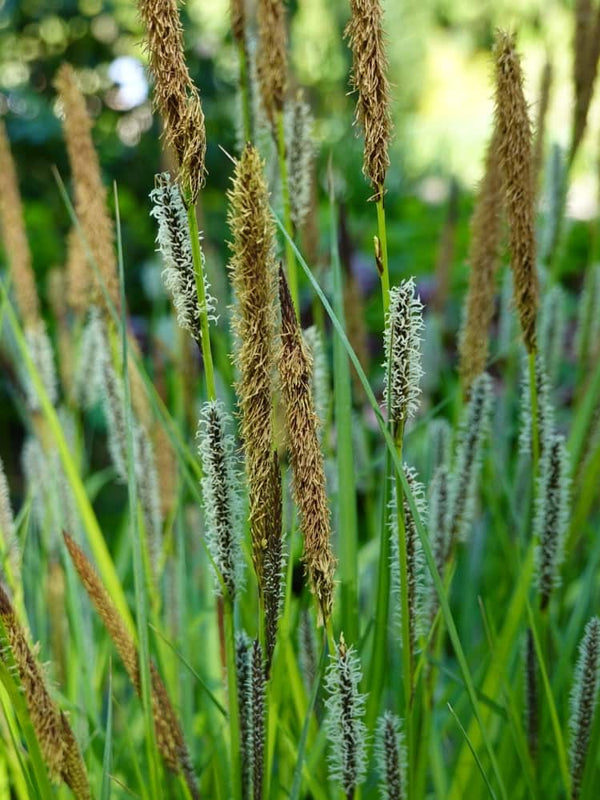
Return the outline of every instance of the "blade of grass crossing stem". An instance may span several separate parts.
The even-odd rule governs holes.
[[[102,773],[102,779],[100,795],[100,800],[110,800],[111,788],[111,781],[110,774],[112,759],[112,736],[113,732],[112,723],[112,718],[113,714],[112,707],[112,661],[108,671],[108,686],[107,711],[105,733],[105,743],[103,756]]]
[[[351,382],[348,357],[339,338],[335,337],[333,343],[334,375],[334,397],[337,438],[336,458],[338,481],[338,516],[337,521],[341,584],[342,616],[342,630],[349,643],[357,643],[359,635],[357,548],[358,526],[356,505],[352,423],[352,405]],[[342,277],[337,238],[334,198],[331,192],[330,205],[331,260],[333,276],[334,311],[344,326],[344,315]]]
[[[130,533],[132,540],[134,580],[141,692],[142,705],[145,719],[145,734],[151,794],[160,797],[159,765],[152,709],[148,626],[147,583],[144,567],[143,543],[138,518],[138,500],[133,433],[133,416],[131,404],[131,391],[128,368],[128,346],[126,326],[126,307],[124,281],[124,270],[119,205],[116,182],[114,188],[118,262],[122,315],[121,325],[122,371],[127,427],[128,490],[129,504]]]
[[[552,691],[549,679],[535,615],[528,600],[527,602],[527,611],[530,627],[532,631],[537,659],[541,676],[553,730],[560,772],[566,796],[570,796],[571,784],[567,753]]]
[[[300,800],[300,794],[302,782],[302,772],[304,763],[306,746],[309,728],[320,686],[328,651],[326,637],[324,637],[321,659],[319,663],[304,722],[300,739],[298,743],[297,758],[294,769],[292,786],[288,800]]]
[[[9,300],[6,311],[22,360],[34,387],[59,453],[62,465],[64,469],[86,532],[87,538],[100,574],[107,589],[131,633],[134,629],[133,621],[126,601],[125,595],[94,512],[65,437],[59,418],[46,392],[39,374],[32,360],[18,320]],[[6,289],[0,279],[0,289],[6,298]]]
[[[375,416],[388,451],[402,485],[403,491],[421,542],[427,566],[431,574],[450,639],[456,655],[467,691],[480,732],[481,739],[488,754],[502,799],[507,797],[503,779],[482,717],[471,673],[462,646],[441,578],[437,570],[429,537],[420,517],[412,492],[407,480],[393,440],[367,378],[357,357],[347,338],[344,330],[330,304],[295,244],[291,242],[299,263],[322,303],[355,368]],[[276,223],[286,237],[285,229],[276,213],[271,210]]]
[[[448,701],[447,706],[467,744],[472,754],[490,795],[495,800],[496,796],[494,792],[489,779],[484,769],[476,750],[459,718],[450,703]]]

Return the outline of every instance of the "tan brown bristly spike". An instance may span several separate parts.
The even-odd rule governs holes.
[[[55,82],[63,107],[64,118],[63,125],[74,187],[75,201],[75,210],[81,229],[79,244],[69,242],[70,258],[79,259],[70,264],[70,287],[77,295],[78,309],[82,304],[82,298],[87,295],[88,303],[92,300],[104,304],[104,296],[99,279],[92,265],[87,263],[87,270],[83,274],[84,264],[81,259],[82,252],[87,255],[83,241],[85,241],[110,299],[115,308],[120,308],[119,286],[115,248],[114,226],[107,208],[107,193],[102,181],[99,160],[92,139],[92,123],[86,107],[85,99],[78,85],[73,68],[68,64],[63,64],[56,75]]]
[[[0,222],[6,258],[10,268],[17,306],[25,327],[36,326],[40,320],[39,302],[23,214],[21,198],[16,171],[4,125],[0,119],[0,173],[2,177],[2,189],[0,193]]]
[[[364,149],[363,172],[371,182],[374,193],[374,199],[379,201],[390,161],[388,152],[392,129],[387,71],[388,67],[382,23],[383,13],[380,0],[350,0],[351,16],[344,34],[349,40],[353,56],[353,65],[351,79],[352,86],[357,91],[356,120],[364,131]]]
[[[319,444],[317,431],[318,421],[314,410],[311,385],[311,363],[304,346],[292,300],[283,270],[280,265],[279,280],[281,315],[281,345],[278,361],[281,389],[286,414],[287,442],[293,473],[294,498],[299,511],[301,529],[304,537],[304,560],[309,576],[311,588],[317,600],[322,618],[325,624],[331,615],[333,599],[335,560],[331,548],[330,512],[327,499],[323,457]]]
[[[52,780],[56,781],[63,780],[72,790],[77,800],[92,800],[84,763],[75,738],[66,717],[57,706],[49,694],[41,667],[38,663],[27,641],[24,631],[15,614],[10,601],[3,588],[0,585],[0,615],[18,672],[29,714],[40,748],[42,756]]]
[[[496,78],[496,97],[495,120],[498,136],[498,151],[504,190],[505,205],[510,231],[509,240],[515,300],[525,345],[528,352],[534,352],[536,348],[536,319],[539,300],[536,261],[533,156],[531,127],[523,87],[523,74],[513,35],[498,30],[495,46]]]
[[[255,147],[247,143],[235,168],[232,187],[228,194],[230,204],[228,218],[233,240],[229,245],[232,253],[229,272],[237,303],[234,309],[233,323],[238,343],[235,356],[239,371],[239,379],[236,386],[241,418],[241,431],[249,492],[249,512],[253,560],[260,591],[263,592],[263,567],[265,552],[271,533],[271,501],[273,497],[272,478],[272,463],[274,447],[272,404],[275,363],[275,334],[276,270],[273,252],[274,230],[269,207],[269,197],[263,173],[263,163]]]
[[[164,122],[164,135],[167,142],[172,145],[176,154],[180,171],[178,178],[182,186],[189,189],[192,203],[196,200],[199,190],[204,184],[206,171],[205,166],[206,140],[205,121],[199,94],[186,66],[183,42],[183,31],[176,0],[139,0],[139,9],[146,28],[150,68],[155,79],[154,102]]]
[[[65,543],[75,568],[91,601],[108,632],[115,646],[138,695],[141,695],[141,682],[137,647],[95,570],[81,549],[67,533],[63,533]],[[200,797],[188,750],[183,737],[183,733],[165,687],[155,667],[150,664],[152,707],[157,745],[167,767],[174,772],[182,772],[193,798]]]
[[[497,135],[495,131],[488,145],[485,163],[485,174],[480,186],[471,222],[471,236],[468,260],[469,266],[469,284],[459,348],[460,357],[459,368],[463,392],[466,396],[474,379],[484,371],[487,361],[489,338],[489,327],[494,313],[495,279],[499,263],[501,237],[502,181],[500,174]]]
[[[284,6],[282,0],[258,0],[257,15],[259,38],[259,45],[257,57],[258,75],[263,106],[271,125],[276,125],[276,117],[283,109],[288,80],[287,67],[287,37]]]

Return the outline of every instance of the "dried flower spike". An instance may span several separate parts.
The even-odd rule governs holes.
[[[400,719],[387,710],[378,720],[375,738],[375,752],[380,778],[379,785],[381,800],[403,800],[406,796],[406,749]]]
[[[353,56],[353,66],[351,78],[351,84],[358,94],[356,108],[356,120],[363,130],[365,139],[364,148],[363,173],[371,182],[375,200],[380,201],[383,195],[386,173],[390,163],[388,151],[392,130],[391,116],[389,106],[389,85],[387,75],[387,62],[382,24],[383,13],[380,0],[351,0],[351,17],[344,33],[349,41]]]
[[[330,779],[338,783],[349,798],[353,796],[355,790],[365,778],[367,760],[366,756],[367,730],[363,721],[366,697],[357,690],[362,677],[359,661],[353,647],[348,648],[342,633],[334,656],[333,654],[325,676],[325,687],[329,697],[326,702],[327,714],[325,725],[331,749],[329,760]]]
[[[281,336],[281,347],[278,360],[282,394],[286,416],[287,443],[290,454],[293,473],[294,498],[299,511],[300,523],[304,539],[304,560],[309,575],[311,587],[319,606],[323,621],[327,621],[331,613],[333,598],[333,580],[335,561],[331,548],[330,514],[327,497],[323,458],[317,434],[317,420],[314,410],[311,385],[311,365],[305,349],[284,271],[280,265],[279,277],[282,331]]]
[[[204,268],[202,271],[204,283],[204,309],[200,304],[197,287],[191,245],[190,232],[187,214],[178,184],[171,181],[168,172],[155,176],[155,187],[149,195],[153,205],[150,213],[158,222],[157,243],[163,259],[164,267],[162,276],[166,289],[171,295],[180,327],[188,331],[197,342],[201,342],[201,315],[205,310],[209,319],[216,322],[217,318],[215,313],[216,303],[210,292],[210,288]],[[204,257],[201,250],[201,254],[204,264]]]
[[[390,303],[386,323],[384,342],[386,361],[384,365],[387,374],[389,368],[389,391],[387,378],[384,390],[384,401],[389,404],[390,420],[396,432],[400,433],[407,420],[413,416],[418,408],[421,390],[419,385],[423,372],[421,364],[421,333],[423,326],[422,311],[423,307],[415,291],[415,281],[411,278],[390,289]]]
[[[191,203],[195,202],[199,191],[204,183],[206,170],[205,165],[206,142],[205,121],[198,91],[191,78],[186,65],[183,44],[183,32],[176,0],[139,0],[139,9],[146,28],[150,67],[155,79],[154,101],[163,119],[165,139],[174,149],[179,165],[178,182],[189,190]]]
[[[544,610],[548,605],[552,591],[559,583],[558,572],[564,558],[564,540],[569,518],[570,473],[567,453],[563,437],[554,434],[545,442],[536,497],[536,513],[534,525],[534,532],[538,545],[536,554],[538,575],[537,579],[540,596],[540,607]]]
[[[590,741],[591,731],[597,704],[600,675],[600,619],[594,616],[586,626],[585,633],[579,649],[579,656],[571,698],[571,713],[569,724],[571,735],[571,799],[575,800],[579,797]]]
[[[496,105],[495,116],[498,139],[498,152],[503,183],[507,216],[510,230],[511,267],[514,277],[514,296],[526,349],[530,353],[536,350],[536,319],[538,304],[538,279],[536,267],[536,257],[533,158],[531,128],[523,87],[523,76],[519,57],[516,51],[514,36],[499,30],[496,39],[495,49],[496,69]]]
[[[275,322],[276,276],[273,252],[274,234],[267,189],[263,174],[263,165],[257,150],[248,143],[236,165],[232,188],[229,193],[229,222],[233,237],[230,247],[232,254],[229,271],[236,301],[233,322],[237,343],[235,357],[239,373],[236,387],[241,415],[241,431],[249,492],[249,511],[253,560],[260,591],[264,590],[263,565],[265,550],[271,536],[281,534],[272,529],[273,513],[269,503],[272,498],[272,455],[275,449],[272,419],[273,376],[275,367]]]
[[[489,329],[494,312],[495,282],[499,261],[501,236],[502,184],[499,167],[498,137],[495,132],[488,145],[484,177],[481,183],[471,221],[471,236],[468,260],[469,266],[469,285],[460,337],[459,350],[460,355],[459,370],[463,392],[467,396],[474,379],[484,371],[488,355]]]
[[[259,36],[259,44],[257,56],[257,67],[263,107],[273,129],[277,123],[277,117],[283,110],[288,79],[287,60],[286,50],[287,46],[287,37],[284,5],[282,0],[258,0],[257,7],[257,16]]]
[[[244,560],[241,548],[242,530],[242,504],[235,443],[233,437],[229,432],[230,424],[229,418],[222,403],[218,401],[210,401],[203,406],[198,429],[199,449],[203,472],[202,485],[207,534],[207,544],[216,569],[215,582],[217,594],[223,597],[224,589],[232,602],[243,587],[244,573]]]

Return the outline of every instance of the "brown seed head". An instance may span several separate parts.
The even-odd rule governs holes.
[[[356,109],[356,120],[363,129],[365,141],[364,150],[363,173],[371,182],[374,192],[374,199],[379,200],[383,190],[386,173],[390,163],[388,151],[392,130],[392,125],[389,104],[389,85],[387,75],[388,67],[382,23],[383,13],[380,0],[350,0],[351,16],[344,34],[349,40],[353,56],[353,66],[351,78],[351,84],[358,94]]]
[[[573,119],[573,130],[569,161],[573,161],[584,135],[597,72],[598,62],[600,55],[600,6],[594,11],[591,0],[577,0],[575,7],[574,66],[574,78],[575,100]]]
[[[308,572],[312,590],[318,602],[323,621],[327,621],[331,613],[333,599],[335,560],[331,548],[330,513],[327,498],[323,458],[317,434],[318,422],[313,405],[311,382],[311,363],[304,346],[292,300],[282,267],[280,267],[279,278],[281,313],[281,347],[278,361],[282,395],[286,413],[287,439],[293,473],[294,496],[299,512],[301,527],[304,538],[304,559]]]
[[[0,224],[4,245],[5,256],[10,268],[17,305],[25,326],[35,326],[40,320],[39,301],[32,266],[32,262],[23,215],[23,211],[17,176],[4,124],[0,119],[0,173],[3,177],[2,191],[0,191]]]
[[[259,40],[257,59],[258,75],[263,105],[264,109],[271,124],[275,127],[277,114],[281,112],[283,108],[288,81],[286,48],[287,44],[287,37],[284,6],[282,0],[258,0],[257,13]]]
[[[498,139],[498,149],[510,235],[511,266],[514,278],[515,302],[518,312],[525,345],[528,352],[536,350],[536,320],[538,304],[538,280],[536,266],[534,187],[531,129],[523,88],[523,76],[519,57],[516,51],[514,36],[499,30],[496,39],[495,49],[496,69],[496,104],[495,117]]]
[[[114,226],[107,209],[107,192],[102,182],[99,162],[92,138],[92,124],[86,106],[84,97],[79,88],[73,68],[68,64],[63,64],[56,75],[55,84],[63,106],[64,116],[63,125],[73,180],[75,197],[75,210],[82,230],[82,234],[110,299],[115,307],[119,309],[119,288],[116,258],[114,248]],[[72,289],[78,293],[78,303],[83,306],[83,297],[87,295],[86,309],[91,301],[89,295],[91,286],[95,286],[93,292],[95,301],[103,301],[102,285],[92,266],[88,265],[88,280],[80,273],[84,266],[80,260],[76,267],[80,272]],[[85,245],[70,243],[70,247],[80,247],[77,257],[81,259],[81,251],[85,252]],[[73,278],[70,264],[69,269],[71,282]]]
[[[92,291],[93,277],[92,269],[88,265],[84,246],[79,233],[76,228],[71,228],[67,237],[67,252],[66,267],[68,287],[67,300],[69,306],[77,316],[83,317],[90,304]]]
[[[17,618],[5,590],[0,585],[0,615],[17,669],[31,720],[50,777],[55,781],[63,780],[70,786],[78,800],[88,800],[91,796],[84,764],[76,741],[67,719],[51,698],[46,685],[42,669],[27,641],[24,631]]]
[[[495,132],[487,148],[484,177],[481,183],[471,221],[471,237],[468,261],[470,267],[468,291],[465,308],[465,318],[461,332],[459,349],[460,355],[459,371],[464,395],[468,394],[472,381],[485,370],[488,352],[489,328],[494,310],[495,280],[499,262],[501,235],[502,183],[499,167],[498,138]]]
[[[245,47],[245,0],[230,0],[230,13],[232,33],[235,40],[240,44]]]
[[[261,592],[263,588],[263,560],[270,535],[272,488],[273,427],[272,420],[273,375],[275,364],[275,318],[276,276],[273,252],[274,232],[269,207],[269,198],[263,174],[263,164],[257,150],[248,143],[236,165],[232,188],[228,194],[230,205],[228,218],[233,237],[230,247],[232,254],[229,270],[236,301],[233,323],[238,343],[236,358],[240,376],[237,387],[241,417],[241,436],[245,455],[246,473],[249,487],[250,521],[254,564]]]
[[[163,119],[165,140],[174,147],[180,170],[178,179],[182,186],[189,188],[192,202],[196,200],[199,190],[204,184],[206,171],[205,166],[206,141],[205,122],[198,91],[191,78],[185,60],[183,41],[183,31],[176,0],[139,0],[139,9],[146,28],[150,68],[155,79],[154,102]]]
[[[141,696],[141,682],[137,647],[125,624],[91,564],[81,549],[68,534],[64,533],[65,542],[75,568],[92,603],[111,637],[137,693]],[[175,772],[182,771],[194,798],[199,797],[188,751],[184,741],[183,734],[166,689],[155,667],[151,663],[152,706],[157,745],[167,767]]]

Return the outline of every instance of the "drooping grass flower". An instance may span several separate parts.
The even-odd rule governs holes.
[[[406,551],[407,588],[410,640],[413,652],[416,648],[423,618],[423,602],[422,589],[424,562],[422,547],[415,520],[413,516],[405,496],[403,496],[403,516],[405,532]],[[397,487],[393,486],[390,507],[390,551],[392,583],[392,592],[396,599],[396,605],[400,622],[402,611],[400,602],[401,586],[400,560],[398,530]],[[425,526],[427,522],[427,507],[424,486],[418,480],[416,470],[405,464],[404,471],[421,520]]]
[[[78,746],[66,716],[58,707],[49,693],[43,671],[27,641],[25,633],[3,588],[0,585],[0,616],[10,651],[1,650],[0,657],[10,667],[13,660],[22,687],[32,725],[39,743],[41,752],[50,776],[56,782],[62,780],[71,788],[77,800],[91,800],[91,793],[83,760]]]
[[[375,738],[375,751],[379,774],[379,787],[382,800],[403,800],[407,797],[406,790],[407,783],[406,776],[406,748],[404,742],[404,735],[401,729],[401,720],[388,710],[378,720]]]
[[[535,363],[537,420],[540,455],[543,459],[544,448],[550,441],[554,432],[554,410],[550,396],[550,388],[544,358],[541,353],[536,355]],[[531,400],[528,361],[524,357],[522,365],[522,374],[520,402],[521,409],[520,418],[519,443],[519,452],[524,455],[531,455],[532,449],[531,422]]]
[[[353,63],[351,82],[353,89],[357,92],[356,121],[364,132],[364,148],[363,173],[371,183],[376,201],[381,200],[387,170],[390,163],[388,150],[392,132],[392,125],[390,109],[389,86],[387,75],[388,68],[382,24],[383,12],[380,0],[351,0],[351,17],[344,33],[352,49]]]
[[[423,372],[421,364],[421,333],[423,329],[422,311],[423,307],[415,291],[415,281],[411,278],[390,289],[390,304],[386,322],[384,341],[386,361],[384,365],[387,374],[389,368],[389,387],[387,377],[384,389],[384,401],[389,404],[390,421],[396,432],[400,432],[407,421],[413,416],[418,408],[421,390],[419,385]]]
[[[352,798],[356,789],[364,780],[367,762],[366,754],[367,738],[367,730],[363,720],[366,698],[358,689],[362,676],[359,659],[352,646],[348,648],[342,633],[325,675],[325,686],[328,696],[326,701],[327,715],[325,723],[330,746],[329,767],[330,778],[341,786],[348,798]]]
[[[319,445],[311,384],[311,366],[303,341],[292,300],[282,267],[280,267],[279,279],[281,312],[281,347],[278,360],[281,388],[286,417],[287,444],[290,454],[293,476],[294,498],[299,511],[300,525],[304,539],[304,550],[303,559],[309,575],[311,588],[319,606],[323,621],[327,621],[331,613],[333,598],[333,580],[335,561],[331,547],[330,513],[326,489],[323,456]]]
[[[277,287],[274,254],[274,233],[261,158],[254,147],[248,143],[236,165],[232,188],[229,193],[229,222],[233,237],[230,247],[232,254],[229,271],[236,301],[233,324],[237,342],[235,360],[240,374],[236,385],[241,417],[240,430],[245,456],[246,475],[249,491],[249,516],[252,541],[252,555],[260,591],[264,588],[263,564],[265,550],[270,539],[282,533],[272,528],[273,515],[270,503],[272,496],[274,438],[272,418],[273,381],[275,366],[275,306]]]
[[[539,741],[539,700],[537,659],[532,631],[528,628],[527,632],[525,652],[525,714],[527,741],[531,758],[535,761],[537,757]]]
[[[489,329],[494,311],[495,283],[499,260],[501,239],[502,185],[499,166],[498,137],[495,132],[488,145],[484,177],[480,185],[471,223],[471,236],[468,260],[469,266],[469,286],[465,305],[459,345],[460,360],[459,370],[463,392],[467,396],[474,379],[485,370],[489,343]]]
[[[583,639],[580,644],[579,655],[571,698],[571,713],[569,724],[571,735],[570,757],[571,763],[571,799],[575,800],[579,797],[589,748],[591,732],[597,705],[600,676],[600,618],[594,617],[587,623]]]
[[[71,236],[83,236],[98,272],[89,264],[87,271],[87,287],[82,271],[72,278],[77,285],[77,295],[82,297],[87,291],[88,299],[104,304],[103,287],[116,310],[120,307],[120,297],[116,256],[114,246],[114,227],[107,208],[107,194],[101,178],[99,160],[92,139],[92,123],[73,69],[69,64],[64,64],[58,71],[55,82],[63,108],[63,124],[73,181],[75,198],[75,209],[81,230]],[[81,249],[76,249],[72,256],[81,259]],[[81,241],[79,246],[71,243],[71,247],[85,249]],[[78,308],[84,305],[81,297],[77,300]],[[79,260],[76,265],[78,269],[83,266]]]
[[[297,232],[301,231],[311,206],[311,202],[314,150],[312,131],[314,122],[309,105],[305,102],[302,92],[299,92],[294,101],[290,103],[286,112],[286,130],[287,152],[289,186],[291,206],[291,217]]]
[[[252,704],[251,693],[252,645],[250,639],[244,631],[239,631],[236,635],[235,641],[236,651],[236,669],[240,728],[241,762],[241,776],[242,796],[243,800],[247,800],[251,797],[253,756],[252,751],[252,729],[251,712]]]
[[[450,534],[448,544],[447,558],[456,540],[467,540],[474,515],[482,457],[483,444],[488,431],[492,400],[492,383],[488,375],[484,373],[473,381],[469,402],[462,416],[451,480],[449,499]]]
[[[258,640],[254,640],[251,650],[251,659],[249,681],[250,715],[251,727],[252,755],[252,780],[253,798],[263,798],[265,732],[265,668],[261,646]]]
[[[537,580],[540,597],[540,606],[542,610],[547,608],[552,591],[559,583],[559,569],[564,558],[564,540],[569,518],[570,488],[568,457],[563,436],[553,435],[544,444],[544,456],[541,462],[541,469],[536,496],[536,512],[534,526],[534,533],[537,543],[536,559],[537,563]]]
[[[210,292],[210,288],[205,270],[203,270],[204,290],[204,308],[201,307],[198,295],[192,252],[188,219],[187,214],[178,184],[172,181],[166,172],[155,177],[155,187],[149,195],[153,205],[151,214],[158,222],[157,243],[163,259],[164,266],[162,277],[166,288],[172,298],[179,326],[188,331],[199,344],[202,336],[200,318],[204,310],[208,314],[209,320],[216,321],[216,303]]]
[[[536,319],[538,304],[538,280],[536,266],[536,255],[533,157],[531,128],[523,87],[523,76],[519,56],[516,51],[514,36],[499,30],[496,39],[495,49],[496,71],[496,99],[495,122],[497,132],[500,169],[503,181],[505,204],[510,232],[509,238],[515,302],[518,313],[524,341],[528,354],[536,350]]]
[[[178,181],[185,189],[189,189],[191,203],[195,202],[199,191],[204,183],[206,171],[205,164],[206,143],[205,120],[198,91],[190,75],[186,64],[183,43],[183,32],[176,0],[139,0],[138,5],[146,30],[150,68],[155,79],[154,92],[154,102],[164,122],[164,135],[166,142],[173,147],[179,166]]]
[[[282,0],[257,0],[257,16],[259,39],[257,57],[257,68],[263,108],[273,129],[277,123],[277,117],[283,110],[288,81],[287,52],[287,36],[285,14],[285,8]]]
[[[216,569],[215,582],[217,594],[221,597],[225,592],[233,601],[244,586],[244,560],[241,548],[242,530],[242,504],[236,450],[233,437],[229,432],[231,421],[221,401],[210,401],[203,406],[198,427],[199,449],[203,472],[202,485],[208,547]]]
[[[141,695],[141,680],[137,647],[122,618],[91,564],[81,549],[66,532],[63,537],[74,566],[93,605],[101,619],[115,646],[138,695]],[[158,748],[168,768],[176,773],[181,772],[194,800],[200,797],[191,761],[180,725],[165,687],[156,668],[150,664],[152,711]]]

